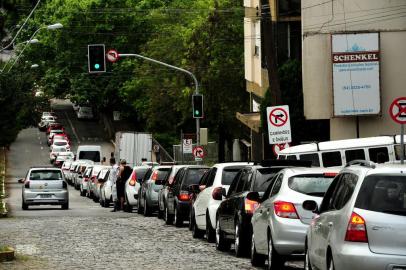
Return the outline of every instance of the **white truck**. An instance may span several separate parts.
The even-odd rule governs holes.
[[[132,167],[139,165],[144,161],[150,162],[152,158],[152,134],[148,133],[138,132],[117,132],[115,140],[115,153],[116,161],[118,162],[123,159],[125,159],[128,165]]]

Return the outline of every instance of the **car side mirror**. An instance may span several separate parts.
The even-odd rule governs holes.
[[[222,201],[220,200],[222,200],[224,195],[223,195],[225,188],[215,188],[212,193],[212,196],[214,200]]]
[[[313,213],[317,213],[318,211],[318,207],[317,202],[316,202],[312,200],[307,200],[302,203],[302,205],[303,209],[313,212]]]
[[[258,192],[251,192],[249,193],[248,193],[246,197],[247,199],[253,201],[258,202],[262,199],[261,198]]]
[[[25,179],[24,181],[24,178],[20,178],[22,179],[18,179],[18,183],[24,183]]]

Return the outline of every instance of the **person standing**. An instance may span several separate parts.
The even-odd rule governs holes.
[[[120,163],[120,167],[116,183],[117,195],[117,199],[119,204],[120,210],[124,210],[125,189],[125,184],[128,178],[131,176],[132,170],[126,163],[126,160],[121,160]]]

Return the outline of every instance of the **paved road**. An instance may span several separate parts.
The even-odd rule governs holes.
[[[113,213],[90,200],[79,196],[78,192],[70,187],[70,210],[62,210],[56,206],[40,206],[32,207],[27,211],[21,211],[21,184],[17,184],[17,179],[23,177],[29,166],[41,164],[49,164],[48,149],[45,142],[45,135],[32,128],[21,131],[8,156],[8,174],[7,178],[9,194],[8,203],[11,207],[12,218],[0,220],[0,245],[4,244],[15,247],[20,259],[11,263],[0,263],[0,269],[158,269],[252,269],[248,258],[235,258],[231,252],[227,253],[216,252],[214,245],[202,240],[194,240],[187,228],[178,228],[166,225],[155,217],[146,218],[135,213]],[[95,136],[103,133],[102,128],[95,122],[79,122],[73,116],[73,112],[64,104],[57,105],[59,117],[66,117],[60,121],[67,124],[71,122],[74,129],[82,143],[82,138],[91,138],[101,144],[107,154],[111,149],[111,145],[100,137]],[[290,264],[286,269],[298,269],[303,263]],[[87,131],[86,126],[91,127],[92,131]]]

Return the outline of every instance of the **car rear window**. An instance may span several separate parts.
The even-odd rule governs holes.
[[[274,175],[282,169],[283,168],[261,168],[257,170],[257,172],[253,188],[253,191],[261,192],[265,192],[271,183],[273,181],[271,181]]]
[[[135,170],[137,177],[138,180],[143,179],[148,170],[148,168],[143,168],[139,169],[135,169]]]
[[[232,182],[239,171],[240,170],[246,166],[232,166],[234,167],[224,168],[223,170],[221,182],[222,185],[231,185]]]
[[[193,184],[198,184],[201,179],[203,175],[208,169],[209,168],[190,168],[187,173],[187,174],[182,183],[182,189],[184,189],[188,187]]]
[[[170,168],[161,168],[156,170],[157,172],[157,179],[160,180],[165,180],[168,176],[170,172]]]
[[[63,146],[67,144],[67,142],[61,141],[59,142],[54,142],[54,145],[61,146]]]
[[[91,160],[95,162],[100,162],[100,152],[98,151],[80,151],[79,154],[79,158],[77,159],[82,159]]]
[[[31,171],[29,179],[34,181],[37,180],[47,180],[45,181],[52,180],[63,180],[61,171],[55,170],[34,170],[32,171]]]
[[[355,207],[371,211],[399,215],[406,216],[406,175],[396,175],[378,174],[368,176],[364,179],[355,204]]]
[[[289,188],[297,192],[308,195],[312,196],[323,197],[334,178],[334,173],[330,176],[325,176],[325,174],[310,174],[308,175],[299,175],[293,176],[289,178],[288,183]]]

